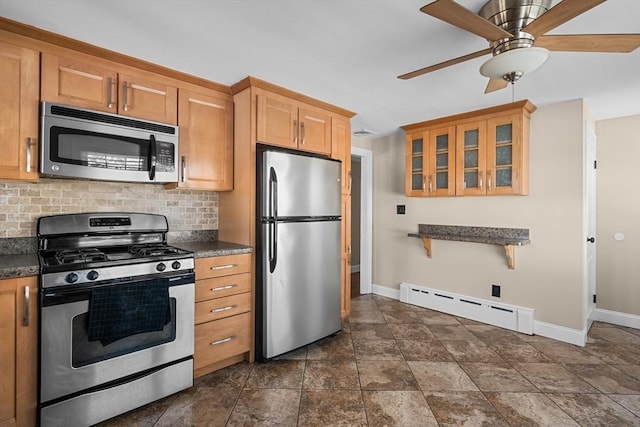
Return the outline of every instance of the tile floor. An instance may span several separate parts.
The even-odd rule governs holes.
[[[591,327],[587,346],[583,348],[536,336],[529,336],[410,305],[383,297],[366,295],[352,299],[352,313],[340,333],[264,364],[242,363],[197,379],[193,388],[105,422],[103,426],[389,426],[538,426],[640,426],[640,330],[596,323]]]

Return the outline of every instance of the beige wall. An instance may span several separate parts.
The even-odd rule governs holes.
[[[0,182],[0,238],[15,237],[27,237],[36,235],[36,219],[42,216],[66,213],[119,211],[155,213],[167,216],[170,231],[214,230],[218,228],[218,195],[214,192],[175,190],[165,190],[162,185],[44,179],[39,183],[26,183]]]
[[[636,315],[640,315],[640,163],[640,115],[596,122],[597,144],[597,232],[596,236],[597,264],[597,308]],[[623,233],[624,240],[614,240],[615,233]]]
[[[373,169],[374,189],[373,284],[397,289],[402,281],[491,300],[491,284],[501,284],[502,302],[535,308],[535,320],[580,330],[584,328],[584,292],[583,253],[585,241],[583,234],[583,101],[577,100],[537,108],[531,119],[530,196],[492,197],[407,198],[404,194],[404,131],[372,142],[374,164]],[[435,240],[432,245],[433,259],[427,258],[420,239],[407,237],[407,233],[417,231],[418,223],[529,228],[532,244],[516,249],[516,270],[508,270],[502,246]],[[395,215],[395,204],[407,204],[407,215]]]

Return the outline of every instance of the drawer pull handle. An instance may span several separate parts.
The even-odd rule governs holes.
[[[236,284],[232,284],[230,285],[216,287],[209,289],[212,291],[219,291],[231,289],[238,287],[238,285]]]
[[[226,264],[228,265],[214,266],[210,268],[212,271],[226,269],[237,267],[238,264]]]
[[[212,308],[211,313],[217,313],[225,311],[230,310],[237,307],[237,305],[231,305],[229,306],[222,307],[220,308],[213,309]]]
[[[236,336],[232,336],[219,340],[211,342],[211,346],[223,344],[231,341],[237,338]]]

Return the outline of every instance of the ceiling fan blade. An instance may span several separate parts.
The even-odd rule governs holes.
[[[640,46],[640,34],[582,34],[578,35],[546,35],[538,37],[535,42],[535,45],[553,51],[595,52],[631,52]]]
[[[480,16],[461,6],[452,0],[437,0],[419,9],[423,12],[465,30],[491,41],[512,37],[512,34],[488,21]]]
[[[469,60],[492,53],[491,47],[486,49],[469,54],[427,67],[423,68],[398,76],[399,79],[407,80],[415,77],[447,67],[453,65]]]
[[[501,79],[490,79],[487,85],[484,93],[486,94],[506,88],[509,83],[507,80]]]
[[[554,28],[555,28],[581,14],[602,3],[607,0],[563,0],[526,26],[521,30],[536,36],[541,35]]]

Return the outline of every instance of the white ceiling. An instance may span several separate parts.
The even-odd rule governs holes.
[[[513,101],[511,88],[485,95],[486,80],[477,71],[488,56],[476,59],[406,81],[396,79],[397,75],[489,47],[481,38],[418,11],[431,0],[76,0],[0,0],[0,15],[96,45],[228,85],[251,75],[356,112],[352,125],[353,130],[368,129],[383,135],[394,131],[397,126]],[[640,113],[640,48],[632,53],[621,54],[553,52],[545,65],[515,83],[515,100],[528,98],[538,106],[582,97],[596,120]],[[610,0],[549,32],[549,34],[592,33],[640,33],[640,0]],[[485,0],[457,0],[461,4],[476,13]]]

